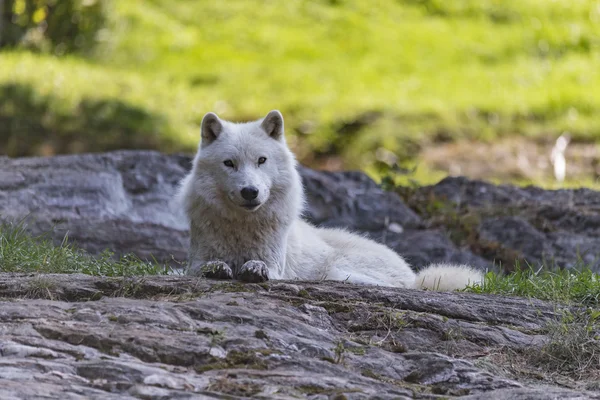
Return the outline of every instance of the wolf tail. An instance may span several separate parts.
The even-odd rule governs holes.
[[[415,284],[415,288],[437,291],[453,291],[459,289],[463,289],[468,285],[479,284],[483,283],[484,277],[484,273],[481,271],[467,265],[457,265],[441,263],[439,264],[433,264],[423,269],[417,273]]]

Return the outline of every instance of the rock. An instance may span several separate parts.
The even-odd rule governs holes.
[[[585,265],[597,271],[600,267],[600,193],[587,189],[543,190],[532,186],[523,188],[506,185],[497,186],[481,181],[459,177],[445,179],[435,185],[419,188],[409,195],[407,200],[410,205],[427,211],[420,213],[425,223],[431,227],[431,223],[439,228],[439,222],[448,231],[456,230],[457,221],[465,221],[470,217],[472,226],[463,226],[461,231],[472,229],[473,232],[460,232],[469,238],[462,243],[469,246],[474,253],[490,260],[500,260],[510,269],[516,259],[536,267],[547,265],[570,268]]]
[[[120,255],[133,252],[144,259],[154,255],[161,261],[168,261],[172,256],[178,261],[186,258],[187,235],[185,226],[168,207],[174,189],[189,165],[189,158],[181,156],[166,156],[150,152],[117,152],[108,154],[92,154],[43,158],[0,158],[0,214],[3,218],[18,221],[27,218],[28,230],[35,235],[51,232],[56,242],[60,244],[65,235],[85,249],[96,254],[109,249]]]
[[[34,234],[52,232],[54,240],[59,244],[68,233],[68,238],[95,255],[110,248],[117,256],[132,252],[143,258],[153,257],[162,262],[185,262],[188,239],[187,227],[168,206],[177,184],[191,167],[191,157],[182,155],[168,155],[147,151],[118,151],[109,153],[59,156],[47,158],[0,158],[0,216],[5,219],[16,220],[27,218],[28,230]],[[424,230],[422,219],[406,205],[397,194],[381,190],[370,178],[359,172],[332,173],[300,168],[309,203],[306,218],[315,224],[332,227],[345,227],[368,235],[393,247],[404,255],[417,268],[432,262],[452,261],[467,262],[480,267],[490,266],[489,262],[452,244],[442,232]]]
[[[543,389],[480,366],[480,360],[497,351],[536,352],[548,339],[542,332],[546,323],[560,317],[560,306],[530,299],[359,286],[336,282],[296,282],[274,281],[258,284],[218,281],[179,276],[156,276],[124,278],[104,278],[81,275],[0,274],[0,343],[0,398],[100,398],[264,398],[431,399],[443,397],[540,399],[545,398],[600,398],[597,394],[547,385]],[[48,292],[27,290],[41,280],[47,281]],[[448,332],[461,332],[454,337]]]
[[[522,258],[529,260],[533,259],[542,260],[551,254],[551,250],[547,244],[544,234],[537,230],[523,218],[510,216],[504,217],[489,218],[482,221],[479,227],[479,240],[494,243],[500,243],[504,246],[517,251]]]
[[[397,223],[405,229],[418,228],[422,226],[422,219],[403,203],[400,197],[393,193],[382,191],[377,184],[361,172],[338,172],[316,171],[302,167],[300,170],[307,196],[308,207],[307,218],[317,225],[332,227],[344,227],[365,232],[385,232],[390,224]]]
[[[582,395],[582,393],[572,390],[560,388],[555,388],[551,389],[547,388],[540,388],[538,389],[503,389],[490,393],[482,393],[463,397],[464,400],[503,400],[507,399],[514,400],[544,400],[553,399],[570,400],[593,399],[600,398],[600,395],[593,393],[589,393],[586,395]]]

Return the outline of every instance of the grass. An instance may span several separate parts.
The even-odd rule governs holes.
[[[600,374],[600,276],[584,266],[569,270],[534,269],[530,267],[522,268],[508,274],[487,273],[482,285],[471,285],[465,291],[473,293],[507,295],[534,298],[574,306],[573,309],[559,308],[557,318],[547,322],[543,332],[548,340],[540,347],[527,347],[518,351],[515,360],[521,359],[545,379],[553,380],[562,377],[578,380],[597,381]]]
[[[27,233],[23,224],[0,223],[0,272],[35,273],[81,273],[100,276],[162,275],[171,273],[171,269],[167,266],[152,262],[142,260],[135,256],[128,255],[116,260],[108,250],[98,256],[93,256],[71,244],[66,236],[60,245],[55,245],[48,234],[33,237]],[[509,295],[595,307],[600,306],[600,276],[586,267],[574,269],[535,270],[529,266],[528,268],[518,268],[513,272],[507,274],[487,273],[482,284],[469,286],[466,291],[475,293]],[[394,316],[394,322],[398,316]]]
[[[475,293],[506,295],[534,298],[544,300],[594,307],[598,307],[600,303],[600,276],[596,273],[585,267],[573,269],[563,269],[553,270],[543,269],[537,270],[529,268],[520,268],[508,274],[499,274],[492,272],[487,273],[482,284],[469,286],[466,290]]]
[[[115,260],[110,252],[106,251],[97,258],[69,243],[67,236],[60,245],[56,246],[47,234],[35,237],[27,234],[23,226],[19,224],[1,223],[0,228],[0,272],[33,273],[79,273],[102,276],[162,275],[171,272],[169,267],[150,262],[144,261],[132,255],[128,255]]]
[[[541,351],[531,354],[531,360],[542,368],[552,372],[562,373],[580,379],[587,377],[594,377],[596,381],[600,373],[600,310],[591,308],[574,312],[564,311],[561,319],[550,323],[546,328],[550,341],[542,347]]]
[[[316,166],[324,156],[341,157],[346,168],[361,168],[376,176],[377,150],[387,149],[403,160],[416,155],[415,149],[438,141],[465,138],[492,140],[501,136],[554,137],[568,129],[576,140],[600,142],[600,75],[592,72],[600,69],[600,11],[595,0],[565,2],[541,0],[501,1],[379,0],[371,3],[358,0],[332,0],[275,2],[235,0],[227,2],[140,0],[114,3],[109,35],[95,56],[88,58],[51,56],[14,51],[0,53],[0,126],[9,153],[16,155],[99,150],[127,147],[147,147],[165,150],[193,150],[197,144],[199,119],[210,109],[231,120],[255,119],[276,107],[284,112],[291,144],[302,162]]]

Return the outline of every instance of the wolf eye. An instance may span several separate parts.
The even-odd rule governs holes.
[[[225,160],[224,163],[225,166],[232,168],[234,167],[234,164],[232,160]]]
[[[260,165],[265,163],[267,159],[265,158],[267,157],[260,157],[258,160],[258,164]]]

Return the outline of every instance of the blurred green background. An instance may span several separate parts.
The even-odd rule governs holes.
[[[227,119],[238,121],[260,118],[275,107],[283,112],[290,144],[302,163],[319,169],[362,169],[377,179],[431,183],[450,173],[502,182],[533,183],[545,186],[597,186],[600,164],[600,0],[370,0],[290,0],[286,1],[216,0],[0,0],[0,153],[12,156],[44,155],[131,148],[157,149],[165,152],[194,151],[199,139],[199,124],[204,113],[212,110]],[[549,153],[558,137],[566,132],[572,138],[566,152],[567,180],[556,182]]]

